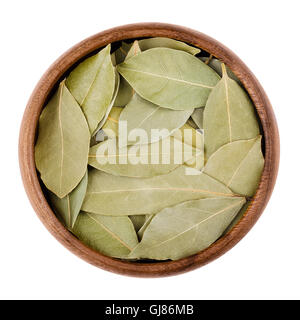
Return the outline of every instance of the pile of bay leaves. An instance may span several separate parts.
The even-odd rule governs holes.
[[[259,125],[253,104],[238,79],[223,63],[199,49],[182,42],[166,38],[149,38],[108,45],[76,66],[59,85],[40,115],[38,137],[35,149],[35,161],[42,181],[47,189],[46,196],[57,216],[70,232],[88,246],[108,256],[135,261],[140,259],[163,260],[175,260],[189,256],[207,248],[231,228],[242,215],[257,189],[264,164]]]

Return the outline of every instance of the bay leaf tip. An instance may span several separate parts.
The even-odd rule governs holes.
[[[224,76],[228,76],[225,64],[223,63],[221,63],[222,74],[223,78]]]

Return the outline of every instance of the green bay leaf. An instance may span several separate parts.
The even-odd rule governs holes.
[[[143,258],[159,260],[165,260],[169,259],[176,260],[195,254],[208,247],[219,238],[238,212],[245,202],[245,198],[214,198],[210,199],[205,199],[189,201],[170,208],[166,208],[156,214],[145,231],[141,241],[130,254],[128,258],[138,259]]]
[[[86,171],[90,141],[90,135],[88,125],[80,107],[67,88],[63,80],[56,92],[42,111],[39,121],[39,129],[37,142],[35,148],[35,160],[37,168],[41,175],[41,178],[47,188],[61,199],[72,191],[76,187],[83,177]]]
[[[70,230],[74,225],[81,208],[86,192],[88,179],[88,175],[86,171],[86,173],[79,184],[78,184],[74,190],[63,198],[58,198],[54,193],[49,192],[50,201],[53,206],[55,211],[59,218],[64,224]]]
[[[144,51],[153,48],[161,47],[173,49],[180,50],[184,51],[193,55],[195,55],[201,52],[202,51],[198,48],[193,47],[183,42],[168,38],[162,37],[153,37],[155,38],[151,38],[139,40],[139,45],[142,51]]]
[[[241,140],[226,144],[220,148],[214,153],[211,156],[208,160],[204,168],[204,172],[207,174],[223,183],[235,193],[247,196],[253,196],[258,186],[264,165],[264,159],[261,150],[261,136],[248,140]]]
[[[199,59],[183,51],[166,48],[153,48],[145,51],[129,59],[116,67],[121,74],[141,97],[159,106],[176,110],[186,110],[204,106],[211,90],[219,81],[219,75]]]
[[[126,257],[138,243],[137,236],[131,220],[127,217],[119,217],[103,216],[85,212],[81,212],[72,231],[80,240],[88,246],[108,256],[120,258]]]
[[[108,45],[97,54],[86,59],[73,70],[67,78],[66,84],[72,94],[82,108],[88,122],[91,133],[94,133],[99,123],[104,117],[112,99],[115,87],[115,73],[110,54],[110,45]]]
[[[254,106],[247,94],[235,81],[229,78],[226,72],[224,63],[223,66],[223,76],[221,80],[211,92],[204,110],[204,114],[203,125],[205,137],[205,145],[206,159],[210,158],[210,155],[223,145],[238,140],[246,140],[254,138],[259,135],[259,127],[255,112]]]
[[[115,176],[96,169],[89,170],[89,181],[86,196],[82,208],[85,211],[103,215],[130,215],[151,214],[156,213],[165,208],[188,200],[212,197],[222,197],[227,196],[232,197],[236,196],[231,191],[231,190],[218,181],[205,174],[195,169],[184,166],[179,167],[170,173],[149,178],[136,178]],[[189,175],[185,175],[187,167]]]

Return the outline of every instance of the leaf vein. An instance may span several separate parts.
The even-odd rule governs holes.
[[[89,213],[86,213],[89,217],[91,219],[99,225],[114,238],[118,241],[124,246],[131,251],[134,249],[130,247],[114,233],[110,230],[104,225],[97,220],[92,217]]]
[[[174,78],[163,75],[155,74],[150,72],[142,71],[134,69],[128,69],[131,71],[144,74],[147,75],[159,78],[161,78],[174,81],[184,83],[193,86],[201,87],[210,89],[214,89],[212,88],[214,87],[206,85],[199,83],[192,82],[184,80]]]
[[[97,191],[91,191],[86,193],[89,194],[95,194],[108,193],[127,192],[135,192],[142,191],[140,192],[147,191],[182,191],[199,193],[203,193],[216,195],[228,197],[240,197],[240,195],[236,194],[232,194],[217,192],[215,192],[207,190],[200,189],[186,188],[175,188],[157,187],[149,188],[151,187],[147,188],[129,189],[127,189],[109,190]]]

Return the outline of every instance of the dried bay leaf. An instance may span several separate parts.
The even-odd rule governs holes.
[[[194,147],[202,150],[204,142],[204,138],[202,133],[193,127],[187,122],[183,126],[176,130],[170,135],[174,136],[177,139]],[[118,137],[120,116],[125,109],[120,107],[113,107],[106,122],[103,127],[103,129],[109,138],[113,138]],[[185,134],[185,130],[187,130],[187,134]]]
[[[118,64],[122,63],[125,59],[131,47],[131,45],[126,43],[127,42],[122,42],[121,46],[114,52],[116,63],[117,64]]]
[[[169,259],[176,260],[195,254],[208,247],[219,238],[238,212],[245,202],[245,198],[214,198],[210,199],[205,199],[189,201],[170,208],[166,208],[156,214],[145,231],[141,241],[130,254],[128,258],[138,259],[143,258],[159,260],[165,260]]]
[[[147,178],[135,178],[115,176],[106,173],[96,169],[89,170],[89,181],[86,196],[82,208],[83,211],[91,212],[104,215],[130,215],[151,214],[156,213],[164,208],[189,200],[213,197],[223,197],[227,196],[232,197],[236,196],[232,191],[221,183],[207,175],[189,167],[189,175],[185,175],[187,166],[181,166],[168,174]]]
[[[54,208],[59,218],[64,224],[70,230],[74,225],[81,208],[86,193],[88,178],[87,171],[81,181],[74,190],[63,198],[59,198],[54,194],[49,192],[50,201]]]
[[[118,93],[116,98],[114,102],[114,106],[121,107],[123,107],[128,104],[132,97],[134,93],[134,91],[133,89],[127,81],[122,77],[120,77],[120,85]]]
[[[78,238],[88,246],[108,256],[122,258],[126,257],[138,243],[137,236],[131,220],[127,217],[121,217],[103,216],[85,212],[81,212],[72,231]]]
[[[185,124],[180,128],[178,129],[171,135],[176,139],[180,141],[185,144],[188,151],[191,149],[187,146],[191,146],[198,150],[192,151],[196,154],[190,159],[185,161],[185,164],[191,167],[196,168],[199,170],[204,166],[204,154],[203,156],[204,145],[203,134],[193,128],[187,124]],[[108,137],[112,139],[118,136],[118,122],[121,114],[125,109],[118,107],[113,107],[113,108],[103,128],[103,130]],[[101,135],[97,141],[104,141]]]
[[[182,127],[175,131],[172,135],[173,136],[177,139],[194,147],[194,148],[201,149],[203,148],[204,141],[204,137],[202,133],[195,129],[187,123],[182,126]]]
[[[259,135],[259,128],[253,104],[245,91],[233,80],[228,77],[224,64],[222,64],[223,68],[223,76],[221,80],[211,92],[204,110],[204,117],[203,124],[205,136],[205,146],[206,158],[208,159],[210,155],[223,145],[238,140],[246,140],[254,138]]]
[[[199,129],[203,129],[203,119],[204,111],[204,107],[200,107],[202,108],[198,108],[194,109],[194,111],[191,116],[191,117]]]
[[[108,137],[105,132],[102,129],[98,131],[95,136],[92,137],[93,141],[93,144],[90,145],[91,147],[95,145],[99,142],[102,142],[108,139]]]
[[[121,44],[122,49],[126,52],[129,52],[130,48],[131,49],[133,42],[132,44],[132,40],[129,40],[129,42],[123,41],[122,42],[122,46]]]
[[[142,227],[139,230],[137,234],[138,234],[138,238],[141,239],[142,239],[143,235],[145,231],[149,225],[151,221],[155,215],[156,214],[151,214],[153,215],[145,215],[146,218],[144,223]]]
[[[178,140],[173,137],[170,137],[152,144],[142,145],[138,144],[136,145],[119,148],[117,139],[109,139],[90,148],[88,165],[103,171],[117,176],[136,177],[151,177],[168,173],[172,171],[185,162],[190,160],[195,157],[202,157],[204,163],[204,155],[202,150],[199,150]]]
[[[264,165],[264,159],[261,150],[261,136],[254,139],[234,141],[234,142],[226,144],[213,153],[206,163],[204,170],[205,173],[225,184],[228,187],[235,193],[244,195],[249,197],[253,196],[258,186]]]
[[[125,60],[137,55],[140,53],[141,53],[141,51],[138,40],[135,40],[129,50],[126,56]]]
[[[188,125],[195,129],[200,129],[198,127],[192,118],[190,117],[187,122]]]
[[[117,63],[116,64],[116,59],[115,52],[111,54],[111,60],[114,67],[115,67]]]
[[[98,141],[96,139],[96,135],[95,135],[91,137],[90,142],[90,147],[91,147],[96,144],[97,144]]]
[[[191,145],[196,148],[202,148],[203,141],[203,137],[200,132],[196,130],[191,126],[187,123],[186,122],[183,126],[173,132],[172,135],[173,136],[178,139],[182,140],[182,137],[184,137],[184,130],[191,130],[191,139],[189,133],[185,138],[185,143],[187,143]],[[118,136],[119,130],[119,125],[120,117],[121,113],[125,110],[125,108],[117,107],[113,107],[105,124],[104,123],[103,129],[110,139]]]
[[[172,134],[175,138],[192,146],[195,148],[202,149],[204,143],[203,139],[203,135],[188,124],[186,122],[183,126],[173,132]],[[113,138],[118,137],[119,125],[120,117],[121,113],[123,113],[126,108],[117,107],[113,107],[109,115],[107,120],[102,129],[103,129],[109,138]],[[187,130],[187,134],[185,136],[185,130]],[[184,142],[183,140],[184,137]]]
[[[204,160],[204,156],[202,151],[198,151],[196,155],[190,159],[186,161],[185,162],[184,164],[192,168],[194,168],[198,170],[202,169],[204,166],[205,161]]]
[[[120,88],[114,104],[116,106],[124,106],[128,104],[134,94],[134,90],[133,89],[127,81],[122,77],[121,76],[120,87]],[[135,40],[127,54],[125,60],[126,60],[140,53],[141,51],[139,47],[138,42],[139,41]]]
[[[161,47],[173,49],[180,50],[184,51],[193,55],[195,55],[201,52],[202,51],[198,48],[193,47],[183,42],[168,38],[162,37],[154,37],[156,38],[151,38],[139,40],[139,45],[142,51],[144,51],[152,48]]]
[[[138,142],[130,139],[130,133],[134,133],[136,129],[142,129],[148,134],[144,136],[140,136],[138,143],[143,144],[156,142],[169,136],[176,130],[184,125],[192,113],[194,109],[184,110],[173,110],[160,107],[142,98],[135,93],[131,100],[123,110],[118,121],[126,121],[127,125],[128,139],[128,144],[133,144]],[[155,128],[157,135],[151,134]],[[120,132],[119,133],[119,137],[121,137]]]
[[[60,198],[64,197],[72,191],[76,187],[83,177],[86,171],[90,141],[90,135],[88,125],[80,107],[65,85],[64,80],[54,95],[42,111],[39,121],[39,130],[37,142],[35,148],[35,158],[36,166],[41,175],[41,178],[48,190],[52,192]]]
[[[121,74],[141,97],[159,106],[176,110],[186,110],[204,106],[211,90],[219,81],[219,75],[199,59],[183,51],[166,48],[153,48],[145,51],[129,59],[116,67]]]
[[[106,121],[103,126],[102,129],[109,138],[114,138],[118,136],[119,120],[120,115],[123,110],[123,108],[119,107],[113,107],[110,112],[108,116]]]
[[[82,108],[88,122],[91,133],[94,133],[98,125],[105,115],[112,99],[115,87],[115,71],[111,60],[110,49],[110,45],[108,45],[97,54],[91,57],[86,59],[73,70],[67,78],[66,84],[72,94]]]
[[[138,232],[145,223],[146,219],[147,219],[147,215],[132,215],[128,217],[130,218],[132,222],[136,232]]]
[[[116,79],[115,83],[115,87],[113,96],[110,104],[107,108],[106,112],[104,116],[98,125],[94,135],[96,135],[98,131],[102,128],[108,117],[110,113],[112,108],[113,108],[114,102],[116,98],[119,88],[120,82],[120,78],[119,74],[115,71],[115,79]]]
[[[186,144],[191,146],[197,149],[195,152],[195,156],[190,159],[185,161],[185,164],[189,166],[190,167],[195,168],[199,170],[204,166],[204,138],[203,134],[192,127],[187,123],[182,126],[182,127],[175,131],[172,135],[176,139],[185,143]]]
[[[222,76],[222,62],[219,60],[215,58],[210,59],[209,57],[201,57],[200,59],[213,69],[221,76]],[[237,77],[231,70],[230,68],[226,66],[226,71],[229,77],[240,84],[240,80]]]

